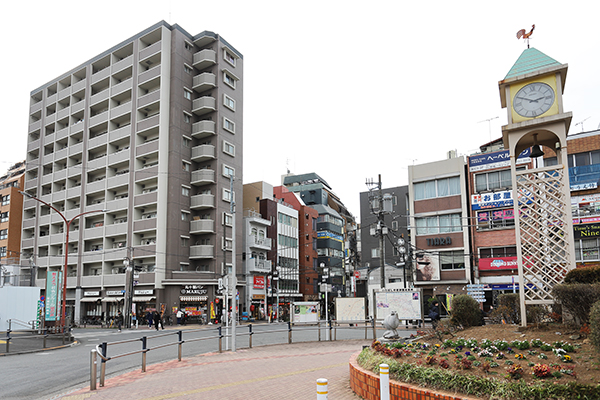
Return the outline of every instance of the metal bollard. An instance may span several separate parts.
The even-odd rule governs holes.
[[[182,336],[182,330],[178,331],[178,361],[181,361],[182,359],[182,343],[183,345]]]
[[[10,336],[10,330],[11,329],[7,330],[6,335],[7,333],[6,342],[6,353],[9,353],[9,344],[11,339]]]
[[[327,400],[328,396],[328,380],[324,378],[320,378],[318,379],[317,380],[317,400]]]
[[[219,341],[219,353],[222,353],[222,337],[223,339],[222,331],[222,327],[220,326],[218,327]]]
[[[375,320],[372,316],[371,318],[371,324],[372,326],[373,338],[371,339],[376,340],[376,329]]]
[[[96,390],[97,376],[97,353],[95,349],[91,349],[90,360],[90,390]]]
[[[366,320],[365,321],[365,340],[369,339],[368,338],[368,324]]]
[[[333,328],[331,319],[328,321],[329,325],[329,341],[332,341],[332,330]]]
[[[105,380],[105,376],[106,362],[105,358],[107,358],[107,343],[103,342],[100,347],[102,353],[102,357],[100,377],[100,386],[104,388]]]
[[[252,328],[252,324],[250,324],[248,325],[249,331],[249,348],[252,348],[252,339],[253,333]]]
[[[48,335],[46,334],[44,334],[43,337],[43,347],[45,350],[47,343],[47,339]]]
[[[142,372],[146,372],[146,368],[147,350],[147,337],[145,336],[140,339],[142,342],[142,351],[143,349],[142,356]]]
[[[321,339],[321,334],[320,325],[320,321],[319,319],[317,323],[318,331],[318,340],[320,343]]]
[[[292,344],[292,333],[291,322],[288,321],[288,344]]]
[[[390,400],[389,369],[389,364],[379,364],[380,374],[380,390],[381,400]]]

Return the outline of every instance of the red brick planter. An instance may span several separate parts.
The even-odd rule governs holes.
[[[357,358],[360,353],[359,351],[351,356],[349,363],[350,373],[350,387],[356,394],[367,400],[380,400],[379,379],[378,375],[359,366],[357,362]],[[431,391],[430,389],[423,388],[400,382],[394,381],[390,379],[390,400],[478,400],[470,397],[458,397],[454,395]]]

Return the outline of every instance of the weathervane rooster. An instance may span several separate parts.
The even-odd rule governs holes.
[[[522,29],[517,32],[517,38],[520,39],[522,38],[527,40],[527,48],[529,48],[529,39],[533,32],[535,28],[535,24],[533,24],[531,29],[527,34],[525,29]]]

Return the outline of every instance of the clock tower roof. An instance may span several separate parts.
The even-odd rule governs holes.
[[[559,62],[548,56],[535,48],[528,48],[522,53],[505,77],[504,80],[527,74],[552,67],[561,65]]]

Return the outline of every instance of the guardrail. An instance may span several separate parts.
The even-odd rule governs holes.
[[[102,388],[105,384],[106,370],[106,365],[108,361],[124,357],[137,355],[141,354],[141,372],[146,372],[147,353],[160,348],[177,345],[177,360],[182,361],[182,347],[184,343],[190,343],[205,340],[213,340],[218,339],[218,352],[223,353],[223,338],[232,338],[232,334],[223,334],[223,327],[219,325],[216,329],[216,335],[203,337],[194,337],[184,340],[182,330],[134,339],[108,343],[104,342],[92,349],[90,355],[90,390],[96,390],[98,381],[97,371],[98,357],[100,358],[100,371],[99,384]],[[252,323],[247,325],[248,332],[236,332],[236,337],[248,336],[248,348],[252,348],[252,339],[254,334],[267,334],[287,332],[288,336],[288,344],[293,344],[293,331],[303,331],[318,330],[318,341],[321,341],[321,334],[322,324],[325,324],[325,329],[329,331],[328,341],[337,340],[337,329],[365,329],[365,339],[368,339],[368,330],[372,328],[372,338],[376,338],[376,325],[373,319],[366,320],[346,321],[319,321],[312,323],[293,324],[287,321],[287,327],[283,329],[277,329],[254,332]],[[141,342],[141,348],[112,356],[107,355],[110,346],[132,343]],[[172,342],[149,347],[149,340],[176,335],[176,340]],[[186,335],[201,332],[206,332],[206,329],[196,329],[192,330],[185,330]],[[364,327],[358,325],[364,323]]]
[[[60,327],[49,327],[42,329],[23,329],[15,330],[11,329],[9,324],[9,329],[5,331],[0,331],[0,338],[5,341],[5,352],[9,354],[11,341],[20,340],[41,339],[41,349],[48,348],[46,346],[48,338],[53,337],[61,337],[63,345],[72,339],[70,328],[68,331],[62,332]]]

